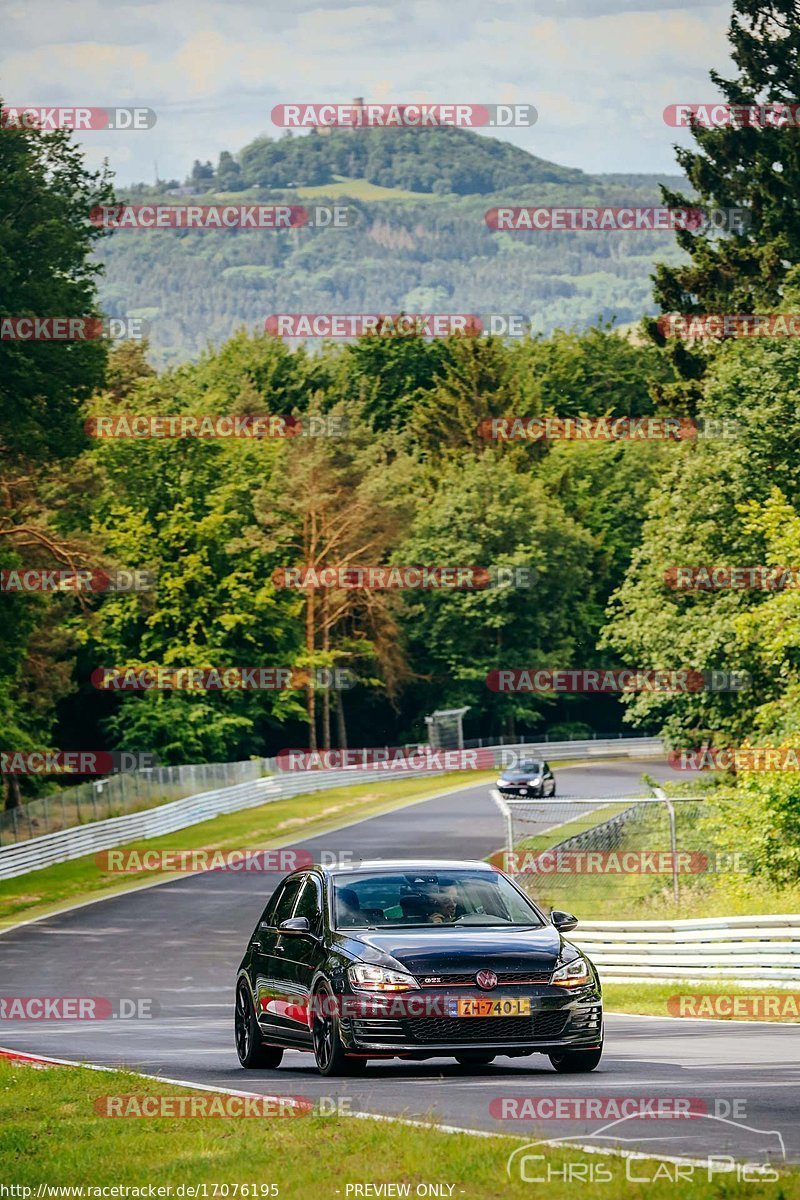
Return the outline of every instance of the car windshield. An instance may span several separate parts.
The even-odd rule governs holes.
[[[543,773],[543,764],[536,762],[528,761],[522,763],[517,767],[508,769],[503,773],[510,778],[520,778],[532,775],[538,775]]]
[[[336,875],[332,880],[334,928],[340,929],[418,926],[441,926],[455,929],[474,926],[517,927],[541,926],[544,922],[537,912],[502,874],[488,871],[399,871]]]

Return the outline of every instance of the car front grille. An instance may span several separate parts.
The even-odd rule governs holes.
[[[476,971],[468,973],[446,974],[426,976],[418,974],[416,978],[421,988],[442,988],[467,986],[476,987]],[[522,974],[511,972],[498,972],[498,985],[548,984],[550,980],[550,972]],[[437,982],[426,982],[427,978],[433,979]]]
[[[445,1044],[503,1044],[509,1042],[540,1042],[558,1039],[562,1034],[570,1015],[566,1010],[536,1013],[532,1016],[496,1018],[464,1018],[432,1017],[397,1019],[355,1019],[347,1023],[348,1028],[359,1042],[387,1045],[412,1044],[420,1045]]]
[[[544,1041],[560,1037],[570,1014],[560,1011],[536,1013],[532,1017],[476,1018],[418,1018],[402,1021],[409,1040],[421,1044],[452,1043],[480,1043],[499,1044],[510,1042]]]

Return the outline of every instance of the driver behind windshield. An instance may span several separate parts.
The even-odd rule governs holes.
[[[456,920],[458,915],[463,914],[463,909],[458,903],[456,885],[447,885],[441,887],[438,891],[428,894],[431,906],[431,911],[428,917],[429,922],[436,924],[451,923]]]

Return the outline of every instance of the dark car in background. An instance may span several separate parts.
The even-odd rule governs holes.
[[[558,1072],[591,1072],[600,1061],[603,1044],[602,997],[597,973],[591,962],[563,936],[578,923],[571,914],[554,910],[548,919],[507,875],[483,862],[374,861],[343,869],[315,866],[294,871],[279,884],[260,917],[241,963],[236,984],[235,1035],[238,1058],[244,1068],[276,1068],[287,1048],[312,1052],[323,1076],[359,1073],[370,1059],[452,1057],[465,1066],[486,1065],[498,1055],[521,1056],[544,1053]]]
[[[519,765],[504,769],[495,785],[502,795],[512,797],[521,796],[544,797],[554,796],[556,791],[555,779],[549,765],[542,760],[524,760]]]

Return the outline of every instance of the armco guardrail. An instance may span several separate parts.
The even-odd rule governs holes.
[[[548,761],[555,761],[566,758],[582,758],[619,756],[624,757],[649,757],[663,755],[664,745],[661,738],[651,737],[631,737],[629,738],[587,739],[569,742],[530,742],[484,747],[492,750],[496,766],[514,763],[519,758],[542,758]]]
[[[633,982],[645,980],[667,982],[680,979],[693,982],[726,980],[751,984],[787,986],[800,983],[800,914],[784,914],[679,920],[611,921],[581,921],[570,940],[587,953],[597,967],[603,981]]]
[[[119,846],[127,842],[159,836],[231,812],[307,792],[391,778],[392,772],[376,767],[364,769],[298,771],[278,774],[198,794],[142,811],[91,822],[0,848],[0,879],[13,877],[54,864]],[[660,739],[630,738],[557,743],[542,743],[492,748],[495,765],[502,765],[501,752],[522,751],[527,755],[547,753],[551,759],[606,753],[644,755],[663,752]],[[427,770],[405,769],[402,777],[440,774]],[[272,767],[273,760],[263,760]]]
[[[8,878],[131,842],[159,836],[211,819],[216,816],[258,806],[295,795],[345,785],[386,779],[387,771],[376,768],[361,770],[311,771],[267,777],[226,788],[206,792],[140,812],[87,824],[0,848],[0,879]],[[434,774],[426,771],[407,771],[405,775]]]
[[[123,771],[47,794],[0,813],[0,847],[95,821],[116,817],[214,789],[220,789],[257,779],[272,770],[265,759],[250,759],[236,762],[190,764]]]

